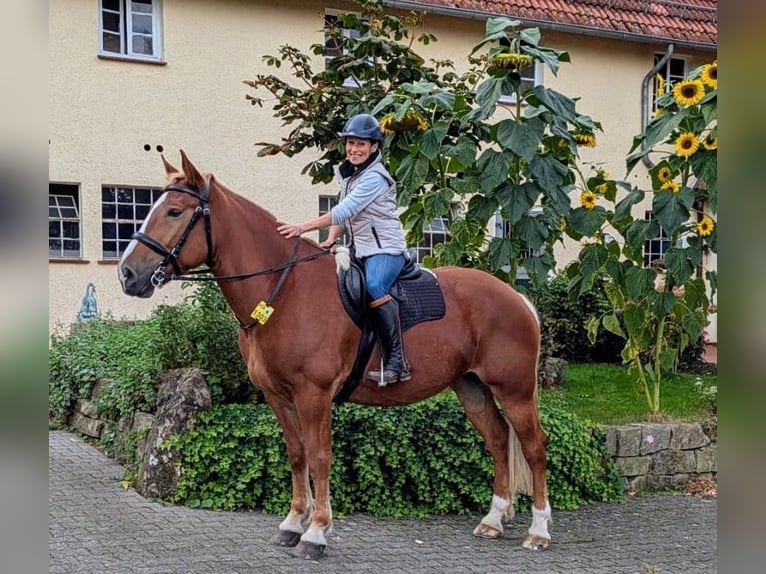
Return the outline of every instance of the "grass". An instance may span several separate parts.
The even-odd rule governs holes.
[[[624,366],[603,364],[575,364],[569,363],[565,381],[556,388],[541,390],[540,402],[562,408],[583,419],[602,424],[621,424],[648,421],[699,421],[712,416],[710,401],[704,397],[695,383],[698,379],[702,381],[704,389],[717,385],[717,376],[678,373],[669,376],[661,382],[660,397],[660,411],[656,416],[650,413],[643,391],[633,375]]]

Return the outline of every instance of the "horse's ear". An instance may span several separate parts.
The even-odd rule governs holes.
[[[165,157],[164,154],[161,154],[161,158],[166,171],[166,175],[169,177],[172,175],[180,173],[179,170],[170,164]]]
[[[205,184],[204,179],[201,174],[188,158],[183,150],[180,151],[182,162],[182,168],[188,184],[193,187],[200,188]]]

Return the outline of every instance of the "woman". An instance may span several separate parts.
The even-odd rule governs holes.
[[[330,248],[345,230],[349,233],[356,255],[364,264],[367,291],[371,299],[369,306],[373,314],[384,360],[383,371],[371,370],[367,377],[377,381],[382,386],[411,379],[411,372],[402,349],[402,341],[397,302],[388,293],[405,263],[407,250],[403,230],[397,214],[396,184],[382,163],[380,145],[383,137],[379,122],[370,114],[358,114],[348,120],[341,134],[345,139],[346,160],[336,168],[336,176],[340,184],[340,201],[331,211],[317,218],[297,225],[281,224],[277,231],[288,239],[313,230],[330,227],[328,239],[319,245]]]

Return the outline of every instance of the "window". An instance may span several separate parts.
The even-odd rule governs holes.
[[[544,66],[539,62],[535,61],[533,65],[522,68],[520,72],[521,82],[519,93],[521,94],[537,85],[542,85],[543,81],[543,74]],[[503,95],[499,98],[498,102],[502,104],[516,104],[516,93]],[[504,38],[500,40],[500,45],[508,47],[510,44],[508,40]]]
[[[338,196],[319,196],[319,205],[318,214],[320,217],[331,210],[334,206],[338,204]],[[319,242],[325,241],[328,237],[329,233],[328,229],[319,229]],[[340,239],[339,244],[344,245],[348,245],[348,239],[345,234]]]
[[[104,186],[102,190],[102,250],[104,259],[119,258],[131,240],[131,236],[139,229],[141,224],[148,214],[152,204],[162,195],[163,190],[159,189],[123,187],[110,187]]]
[[[423,232],[423,238],[414,248],[410,250],[415,256],[417,262],[421,263],[426,256],[433,256],[435,247],[440,244],[446,242],[449,235],[449,220],[446,218],[438,218],[431,221],[429,225],[424,227]]]
[[[655,238],[645,241],[644,246],[644,266],[649,267],[654,260],[662,258],[669,247],[671,242],[667,234],[661,226],[659,233]],[[644,218],[647,221],[651,221],[653,217],[652,211],[646,211]]]
[[[671,90],[673,84],[684,79],[687,75],[686,64],[686,60],[678,58],[670,58],[664,65],[657,74],[663,79],[660,80],[655,76],[653,87],[652,112],[657,109],[657,100]],[[664,57],[664,54],[655,54],[654,59],[654,66]]]
[[[79,204],[79,186],[70,184],[61,184],[49,183],[49,259],[81,259],[81,226]]]
[[[99,53],[108,56],[119,56],[151,60],[161,60],[161,0],[100,0],[100,26]]]
[[[494,237],[512,238],[512,233],[510,224],[502,218],[502,216],[499,212],[494,215]],[[527,259],[535,257],[539,257],[542,253],[542,248],[536,250],[524,249],[519,252],[519,259]],[[529,282],[529,277],[528,272],[524,266],[520,266],[517,270],[516,276],[517,280]],[[535,216],[542,213],[542,208],[536,207],[530,210],[530,215]],[[504,268],[505,273],[509,271],[509,268]]]
[[[337,13],[328,12],[325,13],[324,22],[325,28],[325,65],[335,58],[349,53],[343,46],[343,38],[349,38],[360,39],[360,31],[355,29],[343,28],[338,19]],[[344,80],[343,87],[357,87],[362,82],[352,75]]]

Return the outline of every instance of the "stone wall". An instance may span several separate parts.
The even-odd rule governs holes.
[[[625,477],[628,491],[635,492],[650,489],[676,487],[695,477],[708,477],[715,478],[717,474],[717,424],[715,418],[701,423],[638,423],[616,426],[606,426],[607,451],[614,457],[619,474]]]

